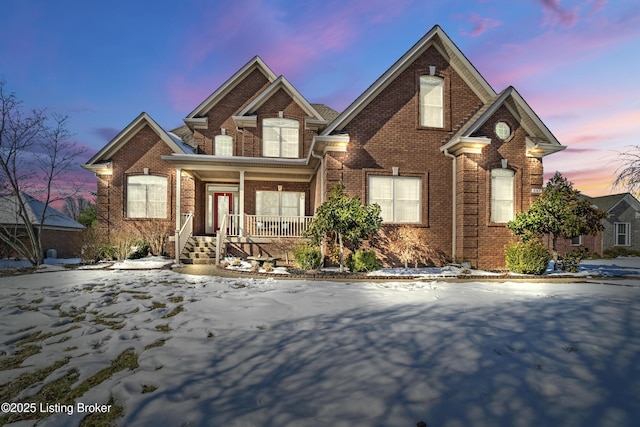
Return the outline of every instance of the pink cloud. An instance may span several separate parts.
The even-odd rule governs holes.
[[[464,35],[468,35],[472,37],[477,37],[483,34],[487,31],[494,28],[499,27],[502,23],[501,21],[487,17],[483,17],[477,14],[473,14],[467,21],[470,23],[474,24],[473,28],[470,33],[465,32],[461,33]]]
[[[539,0],[539,1],[543,7],[543,12],[546,18],[544,24],[552,26],[560,25],[566,27],[573,27],[578,20],[578,9],[574,8],[571,12],[565,9],[560,5],[560,0]]]
[[[346,2],[337,0],[324,4],[300,2],[285,10],[264,2],[255,0],[240,0],[223,7],[207,2],[202,2],[192,29],[186,36],[189,40],[185,45],[180,74],[170,78],[168,84],[172,105],[182,110],[188,110],[200,102],[239,67],[255,55],[260,55],[275,72],[293,79],[310,69],[317,67],[328,54],[345,50],[374,26],[388,22],[404,12],[410,1],[402,0],[391,2],[384,0],[354,0]],[[211,72],[205,75],[196,71],[208,66]],[[196,75],[189,77],[190,72]]]

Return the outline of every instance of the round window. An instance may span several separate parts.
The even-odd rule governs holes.
[[[502,121],[495,124],[495,132],[498,137],[502,140],[505,140],[509,138],[511,134],[511,130],[508,124]]]

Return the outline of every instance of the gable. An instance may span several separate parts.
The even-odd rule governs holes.
[[[105,172],[111,169],[111,161],[112,157],[140,132],[144,129],[148,127],[161,141],[165,143],[171,152],[181,154],[193,153],[193,149],[182,141],[178,136],[167,132],[163,129],[145,112],[143,112],[127,126],[122,131],[91,158],[86,164],[82,165],[83,168],[96,172]]]
[[[344,129],[348,124],[352,120],[386,88],[430,48],[436,49],[440,54],[471,89],[482,102],[487,102],[497,94],[479,73],[440,27],[436,25],[380,77],[322,132],[324,136]]]
[[[198,124],[198,119],[203,117],[241,83],[253,75],[262,75],[270,84],[276,80],[276,76],[273,72],[259,56],[255,56],[239,70],[235,73],[215,91],[201,103],[185,118],[185,122],[188,124]]]
[[[283,93],[301,109],[306,116],[305,121],[305,127],[311,126],[316,127],[326,124],[327,122],[320,114],[288,81],[284,76],[280,76],[270,85],[240,111],[237,115],[232,117],[237,127],[253,127],[257,126],[257,119],[256,112],[265,104],[278,98],[282,98]],[[284,105],[279,108],[280,112],[285,109]]]
[[[488,131],[480,132],[481,128],[502,108],[506,108],[519,126],[523,127],[527,134],[526,141],[527,156],[539,158],[565,149],[540,119],[514,87],[510,86],[496,95],[482,106],[456,133],[441,149],[450,152],[459,151],[467,146],[472,145],[476,142],[486,142],[488,135]]]

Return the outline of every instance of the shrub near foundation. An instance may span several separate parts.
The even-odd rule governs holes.
[[[533,274],[538,275],[543,274],[546,270],[552,257],[547,248],[539,240],[530,240],[526,242],[515,242],[508,244],[505,248],[505,259],[507,268],[512,272],[522,274]]]
[[[322,255],[320,249],[307,243],[296,245],[293,250],[294,259],[301,269],[309,271],[310,270],[314,270],[319,268],[321,264],[322,260]]]
[[[349,269],[353,272],[367,272],[379,269],[380,267],[376,261],[376,255],[374,251],[358,250],[353,254],[350,254],[347,260],[347,265]]]

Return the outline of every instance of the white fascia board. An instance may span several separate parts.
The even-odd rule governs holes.
[[[550,154],[561,151],[567,148],[567,146],[560,145],[559,143],[546,143],[536,142],[532,141],[529,137],[526,137],[526,153],[527,157],[541,158]]]
[[[94,173],[97,175],[112,175],[113,172],[112,167],[112,162],[103,162],[105,163],[85,164],[81,165],[81,167]]]
[[[491,139],[486,137],[459,137],[440,147],[440,151],[452,154],[456,156],[460,154],[481,154],[484,147],[491,144]]]
[[[322,116],[311,105],[293,85],[283,76],[279,76],[276,80],[259,95],[255,99],[239,112],[238,116],[242,116],[254,113],[254,112],[268,100],[281,88],[303,109],[307,115],[313,119],[319,120],[323,120]]]
[[[485,101],[497,95],[493,89],[446,34],[440,26],[436,25],[396,62],[345,110],[321,133],[327,135],[336,130],[342,129],[400,74],[413,63],[418,56],[432,46],[436,48],[439,52],[456,70],[464,78],[465,73],[458,69],[456,61],[452,61],[448,52],[444,51],[434,40],[436,34],[443,45],[458,61],[461,65],[486,93],[485,96],[478,96]],[[466,82],[476,91],[476,86],[471,82]]]
[[[142,129],[146,125],[150,126],[155,133],[176,153],[186,153],[185,149],[179,144],[163,129],[144,111],[130,123],[86,163],[86,166],[97,164],[110,159],[113,155]]]
[[[233,75],[215,91],[193,110],[186,118],[193,118],[204,114],[208,111],[222,98],[240,82],[244,79],[244,77],[255,69],[259,69],[271,83],[276,79],[276,75],[259,56],[255,56]]]
[[[198,118],[187,118],[183,119],[186,125],[192,129],[208,129],[208,117],[200,117]]]
[[[246,128],[253,128],[257,127],[257,116],[253,115],[243,116],[242,114],[237,116],[232,116],[233,121],[237,128],[241,129]]]
[[[257,165],[261,165],[277,167],[298,166],[306,166],[307,162],[306,158],[291,159],[283,158],[250,157],[230,156],[221,156],[198,154],[174,154],[170,155],[164,155],[160,158],[171,163],[180,163],[186,165],[191,164],[193,165],[205,163],[211,164],[222,163],[230,164]]]

